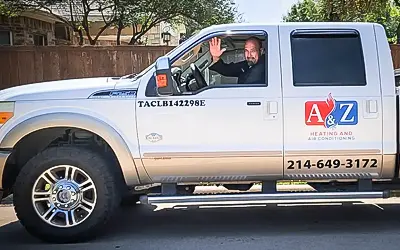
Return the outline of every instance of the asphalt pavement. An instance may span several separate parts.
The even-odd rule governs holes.
[[[140,205],[123,208],[107,228],[105,232],[96,239],[86,243],[63,245],[57,245],[44,243],[30,236],[18,222],[11,205],[0,206],[0,249],[36,249],[40,250],[53,249],[61,250],[66,249],[138,249],[142,250],[151,249],[191,250],[198,249],[217,250],[228,249],[232,250],[239,249],[291,249],[323,250],[356,249],[399,249],[400,241],[400,199],[391,199],[387,200],[373,200],[346,204],[338,203],[305,205],[301,203],[276,205],[268,204],[259,204],[234,206],[230,205],[206,205],[186,206],[177,204],[172,209],[161,206],[157,208],[152,206]]]

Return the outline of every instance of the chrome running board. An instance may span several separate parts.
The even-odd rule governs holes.
[[[196,195],[145,195],[141,196],[140,201],[143,204],[159,204],[182,203],[186,204],[191,203],[219,203],[228,202],[233,203],[254,202],[277,203],[281,203],[284,201],[297,201],[302,200],[319,201],[324,200],[328,202],[335,201],[357,201],[361,199],[377,199],[388,198],[391,196],[389,191],[379,191],[377,192],[315,192],[293,193],[275,193],[271,194],[259,193],[224,194]]]

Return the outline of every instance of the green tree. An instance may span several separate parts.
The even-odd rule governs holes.
[[[291,9],[287,15],[282,18],[286,22],[314,22],[321,21],[321,18],[317,4],[318,3],[314,0],[306,0],[298,2],[296,4],[292,5]]]
[[[350,22],[355,21],[364,22],[362,21],[374,20],[378,17],[382,16],[385,12],[387,5],[390,0],[317,0],[319,7],[321,17],[323,21],[348,21]]]
[[[289,22],[305,22],[309,21],[316,22],[368,22],[374,22],[382,24],[385,28],[389,42],[393,42],[400,39],[400,0],[353,0],[349,1],[339,0],[303,0],[293,5],[289,12],[283,18],[284,21]]]
[[[83,44],[84,36],[89,40],[90,44],[95,45],[100,35],[108,28],[112,26],[117,27],[117,44],[120,44],[120,36],[123,29],[127,27],[132,27],[134,33],[129,44],[136,44],[144,34],[159,23],[164,22],[186,24],[189,30],[201,29],[206,26],[223,23],[228,23],[236,21],[239,16],[234,3],[230,0],[122,0],[0,0],[15,9],[28,10],[40,9],[47,11],[58,19],[72,28],[80,36],[80,44]],[[95,14],[103,19],[104,25],[92,35],[90,18],[91,14]],[[0,9],[7,10],[0,4]]]
[[[236,22],[241,22],[241,15],[238,11],[236,5],[230,0],[199,0],[201,1],[196,1],[192,4],[193,12],[189,11],[187,15],[183,19],[185,26],[187,30],[187,35],[191,35],[195,31],[212,25]],[[199,2],[201,4],[195,4]]]
[[[391,11],[391,17],[390,15],[392,22],[392,26],[389,26],[395,30],[397,44],[400,44],[400,0],[393,0],[393,3],[394,7]]]
[[[21,12],[21,9],[16,6],[15,6],[8,1],[0,0],[0,16],[12,17],[17,15],[20,10]]]
[[[364,21],[375,20],[385,14],[388,7],[391,2],[390,0],[318,0],[302,0],[293,5],[288,14],[282,18],[286,21],[328,21],[358,21],[362,22]]]
[[[230,0],[171,0],[167,1],[163,0],[120,0],[117,9],[118,16],[115,25],[119,30],[117,38],[119,45],[119,39],[120,31],[127,27],[132,27],[133,31],[133,35],[129,44],[136,44],[141,38],[145,34],[152,28],[162,22],[167,22],[173,24],[185,24],[186,28],[189,32],[214,24],[230,23],[238,20],[239,16],[234,3]]]

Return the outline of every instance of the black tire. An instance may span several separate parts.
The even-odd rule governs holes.
[[[140,199],[140,194],[135,194],[127,193],[126,195],[122,197],[121,203],[120,203],[122,207],[133,207],[138,205],[137,203]]]
[[[87,241],[100,234],[105,225],[115,213],[121,201],[120,191],[122,178],[116,170],[116,166],[111,164],[101,154],[90,149],[77,147],[59,147],[46,149],[31,159],[22,169],[18,176],[15,184],[14,201],[15,211],[17,216],[21,223],[30,234],[46,242],[55,243],[73,243]],[[53,226],[43,221],[38,215],[34,209],[31,198],[33,185],[38,177],[45,171],[54,166],[66,164],[72,165],[81,169],[89,175],[96,187],[97,193],[97,201],[92,213],[85,221],[73,227],[67,228],[61,228]]]

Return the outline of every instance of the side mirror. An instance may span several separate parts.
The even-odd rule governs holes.
[[[174,91],[173,90],[173,82],[171,70],[170,61],[168,57],[166,57],[162,56],[156,60],[155,69],[156,70],[155,74],[157,90],[158,95],[163,96],[168,96],[173,95]]]

